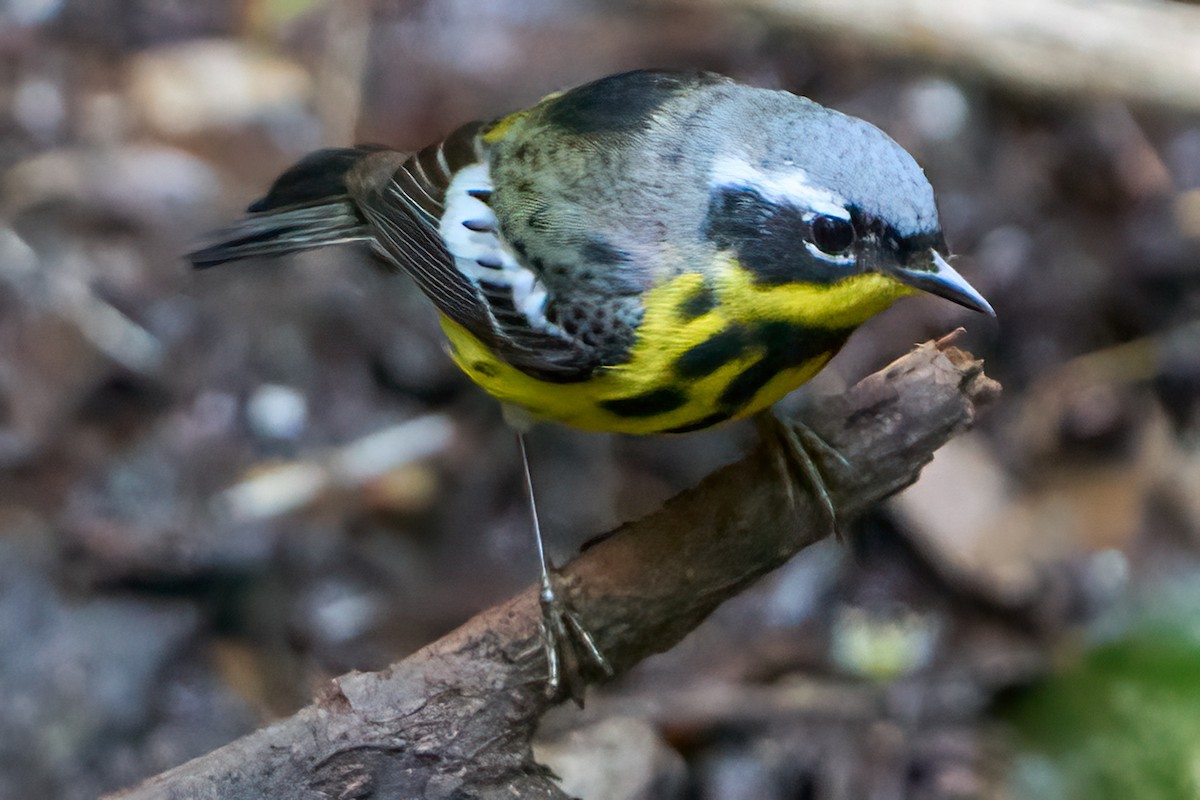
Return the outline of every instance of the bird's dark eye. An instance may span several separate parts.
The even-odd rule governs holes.
[[[819,215],[811,222],[811,235],[813,244],[823,252],[830,255],[841,255],[854,243],[855,233],[852,223],[845,219],[824,215]]]

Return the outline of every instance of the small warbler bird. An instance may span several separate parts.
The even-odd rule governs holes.
[[[990,315],[990,304],[950,266],[932,188],[915,160],[882,130],[788,92],[751,88],[710,72],[637,71],[611,76],[544,98],[532,107],[489,122],[468,124],[415,154],[374,147],[320,150],[285,172],[242,220],[216,234],[214,243],[189,254],[196,268],[350,242],[366,243],[382,263],[409,275],[437,309],[454,361],[479,385],[525,419],[552,421],[587,430],[637,434],[683,433],[760,413],[821,370],[858,326],[905,295],[924,290]],[[563,668],[608,671],[608,664],[582,625],[557,597],[538,528],[523,436],[518,435],[542,568],[543,630],[552,691],[560,690]],[[787,443],[793,462],[833,516],[807,437],[767,414],[758,417]]]

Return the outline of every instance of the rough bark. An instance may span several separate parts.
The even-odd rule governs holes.
[[[379,673],[351,673],[335,679],[315,702],[294,715],[112,797],[125,799],[192,798],[562,798],[566,797],[531,758],[530,741],[541,715],[554,703],[544,695],[545,660],[538,639],[539,611],[535,587],[482,613],[448,635]],[[723,602],[828,533],[826,517],[804,492],[789,496],[770,448],[759,447],[743,460],[719,470],[648,517],[626,524],[565,566],[562,586],[618,673],[676,643]],[[840,396],[824,398],[812,408],[806,423],[845,456],[853,468],[826,476],[840,519],[848,519],[912,482],[938,446],[973,423],[976,408],[1000,390],[970,355],[949,346],[948,340],[923,345]]]

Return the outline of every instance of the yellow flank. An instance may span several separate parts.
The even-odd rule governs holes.
[[[749,345],[701,376],[680,375],[678,360],[683,354],[731,328],[760,326],[774,321],[799,326],[815,332],[852,329],[914,290],[889,277],[873,273],[854,276],[833,285],[799,283],[768,286],[754,284],[752,275],[730,259],[717,263],[707,275],[684,273],[649,291],[643,298],[644,317],[628,362],[598,370],[589,380],[570,383],[547,382],[528,375],[504,363],[462,327],[444,317],[440,322],[450,341],[452,358],[472,379],[501,401],[527,409],[534,417],[588,430],[639,434],[656,433],[689,426],[712,416],[742,418],[768,407],[812,377],[828,362],[836,348],[820,351],[800,363],[788,365],[766,379],[745,403],[731,409],[720,401],[733,380],[764,358],[765,348]],[[662,412],[640,413],[615,413],[605,405],[641,398],[660,401],[666,396],[685,399],[665,403]],[[689,302],[706,292],[712,293],[711,307],[696,316],[688,311]]]

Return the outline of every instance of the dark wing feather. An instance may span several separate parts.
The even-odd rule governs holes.
[[[477,134],[480,126],[472,124],[455,131],[446,139],[406,159],[386,183],[355,193],[356,205],[375,233],[376,246],[387,260],[400,266],[446,317],[458,323],[514,367],[537,377],[558,382],[584,380],[601,364],[595,349],[559,330],[536,329],[501,295],[490,293],[458,269],[438,230],[446,208],[446,192],[455,174],[463,168],[487,158]]]

